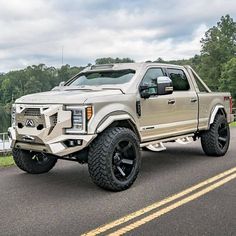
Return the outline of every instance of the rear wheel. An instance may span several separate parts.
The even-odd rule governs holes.
[[[228,125],[226,117],[222,115],[218,114],[215,118],[214,122],[211,125],[209,130],[202,133],[201,138],[201,142],[203,150],[204,151],[206,155],[213,156],[221,156],[225,155],[228,149],[230,141],[230,132],[229,125]]]
[[[140,154],[139,142],[136,136],[130,129],[118,127],[110,128],[102,133],[95,141],[91,144],[88,157],[88,166],[90,175],[94,183],[103,188],[115,191],[119,191],[124,190],[128,188],[132,185],[136,178],[138,174],[140,166],[141,159]]]
[[[13,152],[13,158],[17,166],[22,170],[28,173],[33,174],[40,174],[45,173],[51,170],[55,165],[57,161],[57,160],[54,156],[43,153],[33,152],[28,151],[19,149],[13,149],[12,154]]]

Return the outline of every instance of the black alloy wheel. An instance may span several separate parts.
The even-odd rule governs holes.
[[[134,169],[136,161],[135,150],[134,146],[131,142],[127,140],[128,141],[122,141],[117,144],[115,148],[115,150],[113,154],[113,173],[116,178],[120,181],[126,181],[129,177]]]

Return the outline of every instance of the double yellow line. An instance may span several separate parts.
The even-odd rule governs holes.
[[[161,201],[155,203],[137,211],[123,217],[119,219],[104,225],[82,235],[83,236],[93,236],[98,235],[114,228],[120,225],[139,217],[139,219],[129,224],[118,229],[108,235],[122,235],[141,226],[142,225],[149,222],[174,209],[196,199],[213,190],[236,178],[236,167],[235,167],[206,180],[185,190],[167,198]],[[176,201],[174,203],[167,206],[161,209],[157,210],[156,209],[169,203],[174,202],[172,201]],[[140,215],[141,216],[145,214],[148,215],[140,219]],[[200,188],[201,190],[194,192]]]

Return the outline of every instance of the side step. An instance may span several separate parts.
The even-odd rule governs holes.
[[[187,144],[193,142],[193,138],[194,134],[189,134],[185,135],[182,135],[174,137],[166,138],[160,140],[145,142],[147,143],[142,143],[141,142],[140,147],[145,147],[150,150],[153,151],[157,151],[155,152],[166,150],[166,148],[163,143],[168,142],[172,142],[174,141],[180,144]]]
[[[188,144],[194,141],[189,138],[191,137],[183,137],[185,138],[180,138],[175,141],[180,144],[185,144],[183,145]]]
[[[146,146],[146,148],[152,151],[157,152],[166,150],[166,148],[162,142],[158,143],[151,145]]]

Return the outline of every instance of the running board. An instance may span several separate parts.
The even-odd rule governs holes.
[[[140,147],[146,147],[150,145],[155,145],[161,143],[172,141],[177,141],[178,143],[177,139],[178,141],[179,139],[179,143],[184,144],[190,143],[191,142],[190,138],[194,137],[194,134],[190,134],[186,135],[183,135],[167,138],[162,139],[158,140],[151,141],[143,143],[140,144]]]

